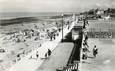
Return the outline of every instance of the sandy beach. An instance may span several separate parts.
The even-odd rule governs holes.
[[[42,19],[37,19],[33,21],[25,22],[20,22],[20,19],[19,22],[21,23],[4,23],[7,25],[1,25],[0,28],[0,49],[5,51],[3,53],[1,50],[0,55],[0,71],[4,71],[6,69],[10,67],[17,62],[21,60],[21,58],[22,58],[32,51],[36,49],[36,48],[40,48],[42,44],[48,41],[50,41],[49,36],[48,38],[47,30],[50,31],[56,30],[60,28],[62,23],[62,18],[48,19],[50,18],[40,18]],[[65,24],[67,23],[68,19],[71,19],[67,17],[67,18],[64,19]],[[38,35],[36,34],[37,32],[38,34]],[[31,31],[33,30],[34,32]],[[27,36],[26,34],[27,32]],[[17,39],[18,37],[18,41]]]

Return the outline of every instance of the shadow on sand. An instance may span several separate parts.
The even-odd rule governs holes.
[[[88,58],[94,59],[94,57],[92,56],[88,56]]]
[[[64,39],[60,41],[62,42],[73,42],[72,39],[72,32],[70,32],[64,37],[66,38],[62,38]]]
[[[86,61],[82,61],[82,63],[88,64],[92,64],[91,63]]]

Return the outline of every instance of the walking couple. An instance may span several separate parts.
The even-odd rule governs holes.
[[[45,53],[45,58],[49,57],[51,54],[52,53],[50,49],[49,48],[46,54]]]

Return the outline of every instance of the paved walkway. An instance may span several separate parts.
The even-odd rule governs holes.
[[[115,50],[115,42],[113,40],[115,39],[100,39],[94,38],[96,39],[92,38],[89,38],[88,42],[89,46],[89,50],[92,52],[88,53],[89,58],[86,60],[82,60],[83,63],[81,65],[79,70],[82,71],[115,71],[115,52],[114,54]],[[94,46],[95,44],[99,50],[98,54],[96,58],[93,58],[92,50]]]
[[[40,59],[45,57],[44,56],[48,49],[54,50],[54,48],[58,45],[61,40],[62,36],[62,35],[61,31],[59,35],[56,39],[57,40],[51,41],[50,41],[43,43],[41,47],[33,51],[23,58],[18,62],[10,68],[5,71],[35,71],[43,62],[44,61]],[[76,22],[72,22],[71,26],[69,30],[68,30],[67,26],[65,29],[64,27],[64,35],[63,33],[64,37],[68,32],[70,32],[73,27],[75,23]],[[39,55],[39,59],[38,60],[34,59],[28,59],[32,56],[36,56],[35,55],[38,50]]]
[[[74,46],[74,44],[72,43],[62,42],[64,43],[59,43],[59,44],[52,53],[52,54],[49,59],[46,59],[42,64],[36,71],[56,71],[56,69],[59,69],[61,67],[65,67],[66,66],[70,56],[73,48]]]

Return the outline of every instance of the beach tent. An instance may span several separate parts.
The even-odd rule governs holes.
[[[50,31],[48,32],[53,32],[59,29],[56,27],[50,27],[52,28],[48,28],[46,29]]]
[[[56,27],[51,27],[53,31],[54,30],[58,30],[58,28]]]

